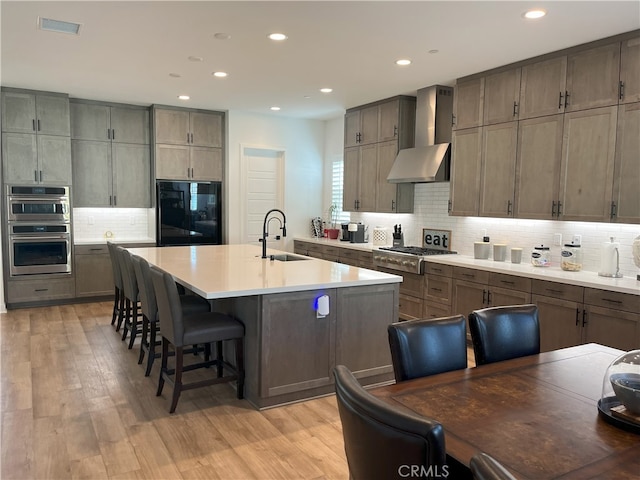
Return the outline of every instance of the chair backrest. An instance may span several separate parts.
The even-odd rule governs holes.
[[[481,452],[473,456],[470,461],[470,467],[474,480],[516,480],[516,478],[501,465],[497,460],[485,453]]]
[[[521,305],[492,307],[474,311],[469,315],[469,326],[472,339],[476,364],[480,365],[540,353],[540,339],[538,310],[535,304]]]
[[[142,313],[149,321],[156,321],[157,317],[157,304],[154,287],[152,282],[149,263],[146,260],[136,255],[131,255],[131,258],[138,285],[139,295]]]
[[[131,254],[124,248],[120,246],[116,246],[116,252],[120,262],[119,262],[121,273],[124,293],[127,298],[132,301],[138,301],[138,290],[137,281],[131,260]]]
[[[336,395],[343,433],[346,454],[351,479],[360,480],[379,478],[394,478],[409,477],[412,468],[431,469],[431,478],[437,470],[441,475],[446,461],[444,430],[440,423],[405,410],[397,409],[368,393],[345,366],[339,365],[334,368]]]
[[[110,256],[113,274],[114,282],[115,287],[122,291],[123,289],[123,285],[119,257],[116,251],[116,245],[110,242],[107,242],[107,245]]]
[[[396,382],[403,381],[453,370],[463,369],[467,367],[466,329],[464,316],[458,315],[433,319],[423,319],[394,323],[388,326],[388,334],[392,360]]]
[[[182,313],[182,309],[176,284],[172,276],[154,267],[151,267],[151,277],[157,302],[158,312],[158,319],[162,336],[167,338],[175,347],[183,347],[184,327]]]

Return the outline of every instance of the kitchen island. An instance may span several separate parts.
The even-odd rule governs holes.
[[[245,397],[259,409],[330,393],[333,389],[332,368],[338,364],[347,365],[364,384],[379,384],[393,381],[393,374],[386,329],[398,316],[400,276],[268,249],[268,259],[261,259],[261,247],[249,245],[220,245],[128,249],[132,254],[141,256],[151,264],[169,273],[182,285],[210,301],[214,310],[233,315],[245,324]],[[317,299],[324,295],[328,297],[328,313],[323,316],[316,311]],[[226,358],[233,358],[232,351],[225,352]]]

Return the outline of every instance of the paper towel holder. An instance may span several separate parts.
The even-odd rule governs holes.
[[[600,276],[612,278],[620,278],[624,276],[620,273],[619,258],[619,244],[616,242],[614,237],[610,237],[610,242],[603,244],[601,255],[601,271],[597,273]],[[613,270],[611,263],[612,259],[606,256],[615,254],[615,272],[609,271],[607,270]]]

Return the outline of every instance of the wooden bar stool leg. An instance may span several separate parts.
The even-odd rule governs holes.
[[[164,376],[167,370],[168,358],[168,344],[169,344],[168,340],[163,337],[162,342],[161,366],[159,378],[158,388],[155,396],[160,396],[162,392],[165,380],[164,381]]]
[[[149,334],[149,322],[147,318],[143,315],[142,324],[142,331],[141,336],[140,351],[139,355],[138,364],[142,364],[143,360],[144,360],[145,350],[149,350],[148,336]]]
[[[157,339],[156,341],[157,329],[157,322],[153,321],[155,322],[150,322],[150,336],[148,350],[147,365],[145,373],[145,376],[149,376],[152,368],[152,366],[156,356],[156,352],[155,350]]]
[[[129,298],[126,298],[125,303],[125,311],[124,320],[123,324],[124,324],[123,332],[121,340],[123,341],[127,338],[130,322],[130,318],[132,309],[131,302]]]
[[[123,292],[120,292],[120,295],[118,311],[118,317],[116,329],[116,332],[119,332],[124,320],[125,310],[125,298]]]
[[[117,286],[116,288],[115,286],[114,297],[114,302],[112,316],[111,325],[115,324],[117,319],[119,316],[119,311],[118,307],[120,300],[120,291]]]
[[[217,343],[216,341],[216,361],[217,373],[217,377],[220,378],[223,376],[224,363],[223,354],[223,343],[222,341],[218,341]]]
[[[181,393],[182,387],[183,354],[183,347],[175,347],[175,371],[174,386],[171,405],[169,413],[174,413]]]
[[[131,327],[130,338],[128,349],[132,349],[139,329],[138,324],[138,319],[139,311],[138,302],[132,302],[132,314],[130,323]]]

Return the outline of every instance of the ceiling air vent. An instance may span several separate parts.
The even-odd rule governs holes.
[[[57,20],[40,17],[38,17],[38,27],[42,30],[69,34],[78,35],[80,30],[81,25],[76,23]]]

